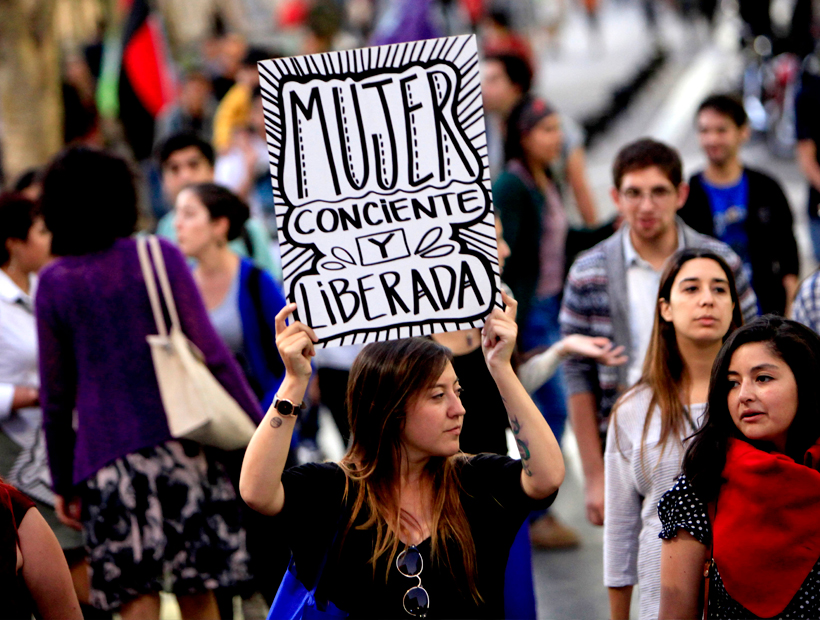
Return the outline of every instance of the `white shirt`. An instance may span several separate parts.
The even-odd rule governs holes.
[[[19,385],[39,388],[37,333],[34,313],[33,296],[37,276],[31,275],[29,284],[32,294],[28,295],[21,290],[4,271],[0,270],[0,421],[9,421],[15,386]]]
[[[214,182],[227,188],[234,192],[238,192],[242,185],[248,181],[248,171],[244,153],[239,147],[234,147],[216,159],[214,171]],[[255,173],[258,175],[269,170],[267,143],[255,134],[250,137],[250,146],[256,153]],[[248,204],[253,217],[264,219],[265,215],[253,190],[248,197]]]
[[[702,422],[706,404],[693,404],[689,411],[691,420],[682,438],[670,437],[662,453],[658,444],[661,428],[660,410],[655,406],[642,456],[641,443],[651,395],[650,389],[644,387],[629,395],[617,409],[607,435],[605,456],[604,586],[618,587],[640,584],[640,620],[658,618],[660,594],[660,561],[662,540],[657,536],[662,529],[656,505],[664,493],[672,487],[679,476],[684,447],[680,440],[691,435]]]
[[[15,386],[21,385],[39,389],[38,356],[37,334],[33,300],[37,282],[35,274],[29,276],[29,294],[24,293],[4,271],[0,270],[0,431],[23,449],[9,472],[2,472],[8,482],[32,497],[50,505],[54,503],[42,429],[42,413],[40,407],[28,407],[11,411]]]
[[[629,386],[634,385],[640,378],[654,323],[658,292],[663,268],[656,270],[649,263],[639,256],[632,243],[630,234],[628,229],[623,237],[623,248],[626,270],[626,278],[629,308],[628,307],[631,345],[630,359],[627,372],[627,381]],[[678,226],[678,248],[684,247],[685,243],[682,231]]]

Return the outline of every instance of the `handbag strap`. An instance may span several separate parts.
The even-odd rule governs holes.
[[[181,331],[181,325],[167,273],[165,263],[163,258],[159,241],[155,235],[150,235],[147,239],[162,292],[165,304],[170,316],[172,329],[177,329]]]
[[[164,337],[168,335],[167,327],[163,313],[154,275],[154,271],[148,253],[147,244],[147,240],[145,236],[139,236],[137,239],[137,250],[142,273],[144,279],[158,334]]]

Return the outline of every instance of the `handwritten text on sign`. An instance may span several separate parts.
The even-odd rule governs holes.
[[[299,319],[313,326],[323,344],[348,344],[479,326],[498,300],[498,266],[486,158],[486,149],[474,36],[463,36],[392,46],[269,61],[260,64],[286,293],[299,307]]]

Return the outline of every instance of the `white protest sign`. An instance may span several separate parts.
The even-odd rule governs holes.
[[[499,274],[475,36],[467,35],[402,44],[264,61],[259,64],[286,297],[298,304],[297,318],[314,328],[322,346],[371,342],[481,326],[494,305],[501,306]]]

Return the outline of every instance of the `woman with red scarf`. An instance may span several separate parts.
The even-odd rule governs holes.
[[[713,366],[705,423],[690,444],[683,461],[683,472],[674,487],[661,498],[658,508],[663,530],[660,618],[744,618],[820,618],[820,410],[820,337],[803,325],[768,314],[737,330],[725,343]]]

